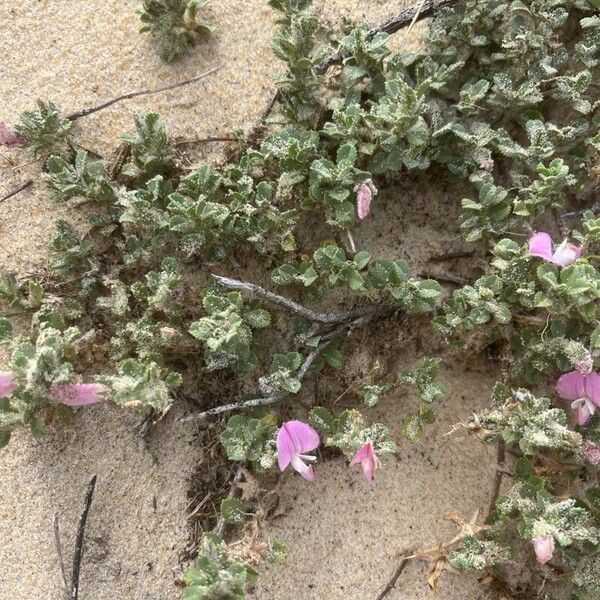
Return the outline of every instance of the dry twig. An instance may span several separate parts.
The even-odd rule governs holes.
[[[69,114],[65,117],[72,121],[77,119],[94,113],[102,110],[112,105],[121,101],[144,95],[151,95],[185,86],[205,78],[223,67],[217,66],[202,74],[190,79],[154,89],[149,89],[127,93],[95,106],[86,108]]]
[[[399,578],[411,559],[404,555],[409,555],[414,552],[414,548],[402,552],[401,555],[405,557],[403,557],[391,578],[382,591],[377,597],[376,600],[383,600],[395,586]]]
[[[81,565],[83,554],[85,531],[88,516],[92,501],[97,478],[95,473],[90,480],[86,493],[83,510],[80,519],[77,534],[73,562],[71,583],[70,596],[70,600],[78,600],[79,592],[79,585]]]
[[[7,200],[27,188],[33,184],[33,179],[32,181],[31,179],[26,181],[17,188],[6,195],[4,197],[0,198],[0,202]]]
[[[285,308],[297,314],[305,317],[313,322],[331,325],[341,323],[365,314],[364,309],[357,312],[346,312],[340,313],[318,312],[302,305],[290,299],[265,289],[255,284],[213,274],[212,277],[221,285],[229,289],[246,292],[272,304]]]

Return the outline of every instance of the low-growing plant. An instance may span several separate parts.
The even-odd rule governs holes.
[[[480,439],[508,447],[516,459],[498,467],[514,476],[512,488],[494,501],[485,525],[473,527],[437,550],[454,568],[501,571],[522,551],[573,576],[567,592],[590,599],[597,591],[599,503],[593,480],[600,466],[600,376],[594,368],[600,351],[599,298],[600,221],[590,210],[554,239],[543,230],[566,204],[588,203],[600,147],[597,82],[600,59],[598,4],[593,0],[465,0],[435,13],[416,52],[390,51],[387,34],[346,23],[340,31],[328,31],[317,19],[310,0],[271,0],[279,25],[272,48],[286,70],[278,82],[283,126],[240,143],[221,166],[202,165],[183,174],[163,123],[155,113],[135,116],[136,134],[125,137],[131,153],[122,169],[113,170],[79,152],[74,158],[63,152],[70,125],[49,102],[24,115],[16,132],[36,154],[51,154],[44,177],[55,200],[94,201],[96,210],[85,230],[61,220],[51,240],[50,274],[43,284],[0,275],[0,332],[11,354],[0,376],[0,442],[5,445],[14,429],[26,424],[37,434],[57,416],[70,417],[70,408],[107,400],[147,415],[166,412],[179,395],[201,404],[198,420],[233,412],[219,438],[227,458],[257,472],[295,470],[309,482],[319,475],[317,448],[340,453],[372,483],[382,456],[395,452],[395,440],[385,425],[371,422],[368,409],[408,388],[418,399],[418,410],[399,416],[405,435],[414,441],[435,418],[435,408],[445,395],[438,368],[450,353],[487,351],[503,360],[502,381],[492,390],[492,401],[462,425]],[[437,280],[418,277],[401,256],[356,246],[352,232],[393,200],[386,193],[406,175],[428,182],[446,175],[456,186],[447,194],[461,207],[457,227],[482,258],[482,269],[447,294]],[[346,338],[381,318],[390,324],[431,321],[448,351],[392,372],[375,363],[344,392],[355,402],[336,412],[328,397],[297,419],[287,420],[277,402],[302,395],[305,380],[345,368]],[[241,598],[258,562],[235,557],[219,537],[204,536],[195,564],[185,573],[185,599]],[[202,2],[145,2],[145,27],[165,45],[165,58],[173,58],[188,46]],[[248,502],[231,495],[222,501],[219,533],[257,518]],[[17,336],[8,318],[31,314],[31,330]],[[284,548],[271,544],[260,560],[284,557]],[[256,283],[214,273],[251,272]],[[538,386],[553,382],[556,392]]]
[[[213,32],[213,27],[202,19],[202,10],[209,0],[143,0],[143,4],[139,12],[140,18],[143,24],[140,30],[141,33],[148,33],[158,44],[160,56],[165,62],[169,63],[186,53],[190,47],[203,35],[205,36]]]

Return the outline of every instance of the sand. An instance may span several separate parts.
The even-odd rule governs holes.
[[[61,598],[61,581],[52,533],[52,517],[59,514],[68,564],[86,484],[93,472],[99,479],[90,518],[81,589],[81,600],[170,600],[180,597],[178,583],[191,537],[189,489],[198,490],[195,474],[211,467],[204,459],[198,427],[177,422],[185,407],[177,405],[144,442],[136,433],[137,419],[116,407],[102,406],[78,411],[74,427],[54,432],[38,442],[22,431],[0,455],[0,599]],[[180,81],[221,64],[220,72],[190,87],[124,102],[75,123],[74,142],[107,157],[117,145],[119,136],[131,129],[134,112],[154,109],[163,116],[171,133],[189,138],[229,133],[234,128],[250,129],[273,93],[272,78],[279,68],[268,50],[274,16],[264,0],[212,1],[208,13],[219,31],[212,41],[193,50],[180,62],[169,66],[162,64],[148,39],[137,34],[136,1],[0,0],[0,52],[0,120],[11,123],[39,97],[52,100],[68,113],[126,92]],[[398,555],[405,547],[426,545],[453,535],[455,529],[441,518],[450,510],[469,516],[475,509],[487,507],[493,479],[494,452],[471,440],[459,442],[443,435],[454,422],[482,404],[494,379],[488,364],[477,362],[465,372],[465,365],[452,365],[443,372],[450,391],[438,421],[416,445],[402,440],[399,430],[407,406],[415,407],[415,398],[408,394],[385,398],[371,414],[389,424],[399,442],[398,456],[387,460],[372,488],[340,458],[319,465],[314,486],[286,474],[282,487],[283,514],[269,524],[267,535],[287,543],[290,553],[286,564],[267,568],[251,597],[266,599],[373,600],[395,568]],[[455,211],[460,195],[453,190],[426,188],[408,181],[402,188],[379,198],[371,219],[354,234],[358,247],[383,255],[393,252],[410,259],[418,271],[429,267],[427,257],[459,243],[457,231],[447,231],[447,213]],[[67,209],[53,205],[38,180],[39,166],[24,153],[2,151],[0,158],[0,196],[32,177],[34,186],[3,203],[0,221],[0,268],[24,276],[43,268],[47,260],[47,240],[56,218],[82,219]],[[389,324],[378,326],[375,340],[357,345],[339,382],[329,381],[320,392],[326,403],[380,352],[387,353],[391,367],[411,362],[431,344],[425,336],[399,329],[390,333]],[[398,11],[401,1],[322,0],[316,4],[323,18],[334,22],[344,15],[376,22]],[[489,597],[474,578],[446,575],[441,580],[437,598],[472,600]],[[413,564],[406,571],[389,600],[430,598],[423,565]],[[455,265],[457,274],[471,275],[473,264]],[[410,43],[398,37],[394,43]]]

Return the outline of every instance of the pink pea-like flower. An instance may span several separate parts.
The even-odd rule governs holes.
[[[8,148],[12,148],[19,147],[23,145],[23,139],[18,135],[4,122],[0,122],[0,145]]]
[[[377,462],[372,443],[368,441],[357,451],[351,461],[351,466],[361,464],[364,476],[367,483],[371,484],[373,480],[373,477]]]
[[[544,565],[552,558],[555,546],[554,539],[552,536],[541,536],[533,539],[533,545],[537,560],[540,565]]]
[[[587,460],[592,464],[600,468],[600,445],[594,443],[590,441],[586,441],[583,445],[583,453]]]
[[[313,481],[314,477],[312,465],[308,465],[303,461],[313,462],[317,460],[315,456],[304,454],[315,449],[319,446],[320,440],[318,433],[309,425],[300,421],[294,420],[283,423],[277,434],[276,442],[278,463],[280,470],[283,471],[291,464],[293,468],[309,481]]]
[[[566,239],[553,251],[553,246],[551,236],[544,232],[540,232],[533,235],[529,241],[529,255],[539,257],[553,264],[564,267],[576,260],[581,255],[581,248],[573,244],[569,243]]]
[[[13,376],[11,372],[0,372],[0,398],[5,397],[11,394],[18,386],[14,380]]]
[[[357,212],[359,219],[363,220],[369,214],[371,202],[374,195],[376,195],[377,191],[371,184],[364,183],[358,188],[356,200]]]
[[[584,374],[577,371],[572,371],[561,376],[558,380],[556,385],[556,389],[559,395],[563,398],[571,401],[571,407],[575,413],[578,425],[584,425],[600,406],[600,375],[594,372],[588,374]]]
[[[71,406],[85,406],[101,402],[105,400],[102,394],[106,388],[101,384],[84,384],[55,384],[50,387],[50,392],[54,399],[59,403]]]

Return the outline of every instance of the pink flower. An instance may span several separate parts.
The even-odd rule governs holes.
[[[565,239],[552,253],[552,241],[550,235],[544,232],[540,232],[533,235],[529,241],[529,254],[532,256],[540,257],[551,263],[561,266],[566,266],[576,260],[581,255],[581,248],[570,243]]]
[[[311,482],[314,478],[313,467],[307,464],[303,461],[316,462],[316,457],[304,454],[315,449],[319,446],[320,441],[318,433],[310,426],[300,421],[293,420],[283,423],[278,432],[276,441],[277,451],[278,465],[281,471],[285,470],[289,464],[305,478]]]
[[[362,467],[363,473],[366,480],[369,485],[373,480],[373,476],[376,466],[376,458],[372,444],[369,440],[358,450],[352,459],[350,465],[353,466],[360,463]]]
[[[375,188],[367,183],[364,183],[358,188],[356,200],[357,211],[359,219],[363,220],[369,213],[371,202],[373,197],[377,192]]]
[[[8,148],[12,148],[19,147],[23,145],[23,139],[18,135],[4,122],[0,122],[0,146],[4,146]]]
[[[83,406],[98,403],[106,400],[101,394],[105,391],[105,387],[101,384],[87,384],[55,384],[50,387],[50,393],[58,403],[64,404],[70,406]]]
[[[556,390],[561,397],[572,401],[571,407],[575,412],[578,425],[584,425],[600,405],[600,375],[594,372],[587,374],[583,374],[577,371],[572,371],[561,376],[558,380],[556,386]]]
[[[0,372],[0,398],[10,395],[18,386],[15,382],[13,376],[11,372]]]
[[[546,564],[552,557],[555,548],[554,539],[552,536],[545,536],[543,537],[538,537],[533,540],[533,545],[537,560],[540,565]]]
[[[583,453],[587,460],[592,464],[600,468],[600,445],[594,443],[590,441],[586,441],[583,445]]]

